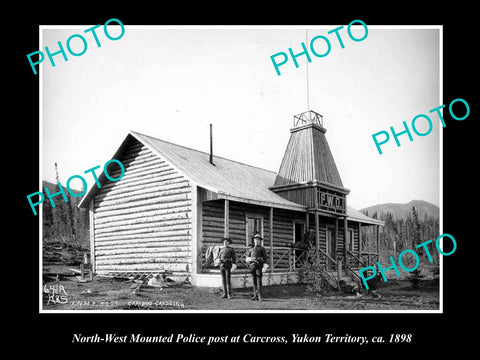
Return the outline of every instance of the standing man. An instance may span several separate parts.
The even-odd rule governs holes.
[[[247,256],[246,260],[249,265],[252,277],[253,283],[253,296],[250,300],[257,300],[262,301],[262,297],[261,293],[262,285],[263,266],[267,261],[267,256],[265,248],[261,245],[262,237],[258,233],[253,236],[254,246],[248,250],[246,254]]]
[[[221,298],[226,298],[230,299],[232,295],[231,290],[231,273],[232,265],[235,264],[236,266],[236,257],[235,253],[234,248],[230,247],[232,240],[226,236],[222,241],[224,246],[220,249],[218,254],[218,258],[220,262],[220,270],[221,274],[224,293]]]

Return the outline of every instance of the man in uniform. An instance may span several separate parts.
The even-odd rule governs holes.
[[[261,293],[262,285],[263,266],[267,261],[267,256],[265,248],[261,246],[261,242],[263,239],[258,233],[253,236],[254,246],[247,251],[246,256],[247,256],[246,260],[249,265],[252,277],[253,283],[253,296],[250,300],[257,300],[262,301],[262,297]]]
[[[220,264],[220,270],[221,274],[224,293],[221,298],[226,298],[230,299],[232,297],[231,288],[231,273],[232,265],[235,264],[236,266],[236,257],[235,252],[233,248],[229,246],[232,242],[231,238],[226,237],[222,239],[224,246],[219,250],[218,257]]]

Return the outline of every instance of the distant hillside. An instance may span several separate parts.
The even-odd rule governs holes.
[[[48,187],[49,191],[53,192],[59,190],[56,183],[53,183],[43,179],[42,184],[42,192],[44,192],[44,187]],[[81,198],[82,197],[74,197],[69,194],[63,181],[61,181],[62,184],[69,199],[72,198],[76,205],[80,202]],[[72,187],[72,188],[69,189],[76,194],[80,194],[81,190],[76,189]],[[62,196],[58,194],[58,198],[62,198]],[[56,199],[56,198],[57,197],[53,198]]]
[[[366,214],[368,211],[368,216],[372,216],[376,212],[379,217],[381,213],[385,213],[389,212],[392,213],[393,217],[397,219],[405,218],[411,211],[412,207],[414,207],[418,213],[418,217],[421,222],[427,214],[427,218],[431,216],[438,219],[439,217],[439,207],[435,205],[425,201],[419,200],[413,200],[405,204],[393,203],[379,204],[361,209],[360,211]]]

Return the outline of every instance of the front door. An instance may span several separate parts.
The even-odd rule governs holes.
[[[336,256],[335,255],[335,241],[336,243],[335,234],[335,229],[333,228],[329,228],[327,229],[326,250],[328,255],[331,259],[335,260]]]
[[[294,222],[294,231],[293,236],[294,234],[293,241],[294,244],[298,242],[304,241],[305,229],[305,223],[301,222]]]

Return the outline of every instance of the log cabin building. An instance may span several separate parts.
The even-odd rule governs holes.
[[[383,222],[366,216],[347,205],[348,189],[344,187],[326,139],[322,116],[312,110],[295,116],[290,138],[280,168],[277,173],[178,145],[132,131],[125,138],[113,157],[121,161],[126,169],[124,175],[119,182],[108,182],[103,174],[98,178],[102,188],[91,187],[78,206],[89,208],[90,223],[91,261],[95,274],[107,276],[169,272],[173,278],[190,280],[194,286],[221,286],[218,267],[206,266],[205,254],[209,246],[219,245],[222,237],[227,236],[232,239],[238,258],[238,268],[232,273],[232,286],[237,287],[250,286],[250,279],[243,255],[250,244],[253,234],[258,232],[262,235],[269,259],[269,268],[264,277],[264,285],[298,282],[298,267],[306,253],[295,250],[294,244],[301,242],[309,244],[323,263],[338,276],[356,278],[355,270],[378,261],[379,247],[378,228]],[[377,243],[375,253],[362,250],[361,230],[365,226],[376,226],[376,239],[366,239]],[[109,175],[116,177],[119,171]]]

